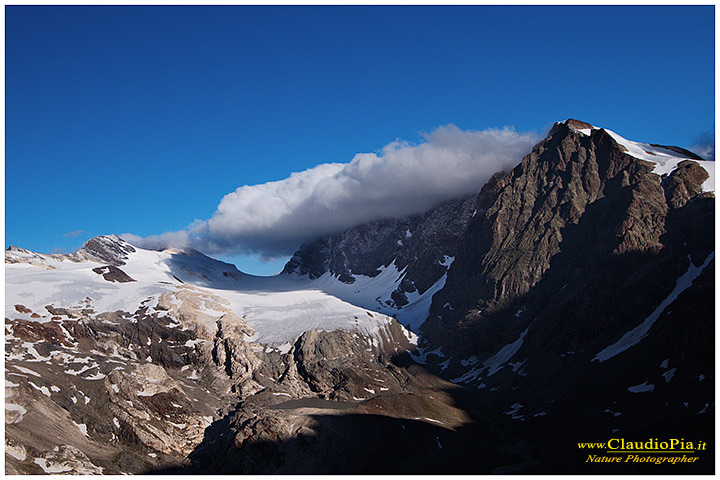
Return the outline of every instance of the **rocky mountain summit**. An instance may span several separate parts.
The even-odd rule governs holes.
[[[6,253],[6,473],[709,473],[714,471],[714,451],[697,452],[698,462],[673,465],[592,463],[577,443],[678,438],[711,442],[714,436],[714,164],[680,148],[628,141],[610,130],[572,119],[558,124],[510,172],[498,172],[477,194],[450,201],[420,215],[368,223],[302,246],[278,277],[253,277],[197,252],[142,250],[113,235],[94,238],[73,255],[44,255],[12,246]]]

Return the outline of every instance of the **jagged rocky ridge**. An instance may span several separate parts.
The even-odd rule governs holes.
[[[79,302],[27,305],[18,301],[6,309],[6,473],[138,473],[150,471],[201,473],[707,473],[713,470],[714,453],[707,452],[700,463],[669,469],[646,464],[621,466],[589,464],[577,450],[577,441],[605,441],[615,435],[642,441],[653,435],[713,439],[714,405],[714,194],[701,192],[707,175],[700,158],[680,148],[647,145],[647,157],[609,131],[570,119],[557,125],[512,172],[498,172],[478,194],[446,203],[422,215],[370,223],[301,247],[271,290],[233,268],[193,252],[174,252],[162,258],[169,268],[153,275],[153,290],[121,310],[97,309],[104,301],[94,297]],[[69,256],[43,255],[12,247],[6,253],[6,264],[59,271],[73,263],[112,288],[150,288],[137,259],[158,263],[158,258],[115,237],[99,237]],[[288,342],[274,341],[264,331],[258,304],[241,313],[231,294],[242,289],[280,295],[312,288],[367,309],[344,306],[336,311],[347,319],[330,328],[301,330]],[[687,158],[669,173],[655,174],[648,158],[667,152]],[[396,316],[423,336],[419,351],[400,324],[376,312]],[[368,301],[362,289],[378,294],[378,283],[387,290]],[[51,418],[53,431],[38,429]]]

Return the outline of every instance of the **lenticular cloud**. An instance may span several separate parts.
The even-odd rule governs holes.
[[[425,211],[442,202],[478,191],[493,173],[514,167],[539,139],[538,134],[517,132],[511,128],[465,131],[453,125],[440,127],[425,135],[422,143],[414,145],[399,141],[387,145],[378,153],[357,154],[350,163],[322,164],[279,181],[241,187],[223,198],[212,218],[206,221],[196,222],[185,230],[142,239],[135,236],[128,238],[141,246],[151,248],[168,247],[192,247],[207,253],[259,253],[266,256],[291,254],[303,243],[328,234],[336,233],[368,221],[405,216]]]

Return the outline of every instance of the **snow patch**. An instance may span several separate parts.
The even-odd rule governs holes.
[[[440,262],[441,265],[446,267],[446,269],[449,269],[453,262],[454,262],[455,258],[454,256],[448,256],[446,254]]]
[[[41,467],[46,474],[52,474],[66,472],[72,470],[69,466],[65,466],[54,462],[49,461],[44,458],[34,458],[33,462]]]
[[[24,367],[15,365],[12,365],[12,367],[23,373],[24,373],[35,376],[41,378],[41,375],[34,371]]]
[[[73,421],[72,423],[79,429],[84,436],[88,437],[87,426],[84,424],[80,424],[76,423]]]
[[[484,362],[484,368],[488,369],[487,375],[490,376],[497,372],[502,366],[510,360],[515,353],[519,350],[523,343],[524,338],[528,332],[529,327],[523,331],[518,339],[504,347],[494,355]]]
[[[441,368],[441,372],[445,371],[448,367],[452,358],[453,357],[449,358],[445,361],[441,363],[439,363],[439,365]]]
[[[445,424],[444,423],[438,420],[426,417],[415,417],[414,420],[422,420],[434,423],[443,424]]]
[[[5,411],[18,412],[19,416],[14,421],[10,422],[16,424],[22,420],[27,411],[23,406],[15,404],[9,403],[5,403]],[[8,422],[6,416],[6,424]]]
[[[518,413],[523,407],[523,405],[518,403],[514,403],[507,412],[502,412],[506,415],[510,415],[512,419],[520,420],[524,420],[524,415],[518,415]]]
[[[417,363],[426,364],[428,355],[435,355],[444,358],[445,356],[442,352],[441,346],[432,350],[428,351],[427,352],[427,348],[423,349],[424,348],[418,349],[418,355],[412,352],[408,352],[413,360],[417,362]]]
[[[648,384],[646,379],[644,383],[637,385],[629,387],[628,386],[628,390],[632,393],[639,393],[650,392],[654,391],[655,386],[652,384]]]
[[[672,379],[677,369],[678,368],[675,368],[668,370],[662,374],[663,378],[664,378],[666,383],[669,383]]]
[[[45,386],[39,386],[30,381],[29,384],[31,386],[35,389],[39,391],[43,394],[50,398],[51,395],[50,390]]]
[[[17,460],[22,462],[23,461],[27,458],[25,453],[22,451],[16,451],[16,449],[11,446],[6,444],[5,449],[5,453],[9,455]]]

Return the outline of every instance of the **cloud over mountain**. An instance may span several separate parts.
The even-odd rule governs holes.
[[[691,150],[707,160],[715,160],[715,141],[714,128],[697,137],[691,149]]]
[[[478,191],[493,173],[515,166],[540,138],[537,134],[518,132],[511,128],[465,131],[453,125],[439,127],[423,136],[424,141],[416,145],[401,141],[392,142],[376,153],[357,154],[350,163],[327,163],[294,174],[283,180],[241,187],[223,198],[213,216],[208,221],[197,221],[185,230],[143,238],[132,235],[124,235],[129,240],[146,248],[177,247],[191,247],[207,253],[259,253],[267,257],[290,254],[303,243],[324,235],[338,232],[368,221],[420,213],[446,200]]]

